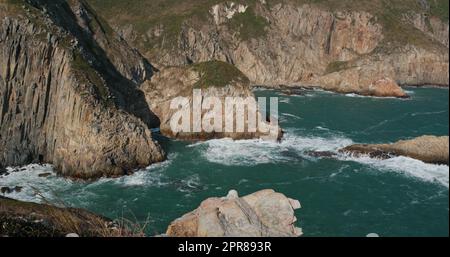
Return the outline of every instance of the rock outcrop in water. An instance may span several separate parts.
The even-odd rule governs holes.
[[[301,236],[302,232],[300,228],[295,227],[296,218],[293,211],[300,208],[300,203],[272,190],[263,190],[243,197],[239,197],[236,191],[231,191],[227,197],[219,198],[211,198],[204,201],[199,208],[172,222],[167,231],[167,235],[173,237],[277,237],[294,237]]]
[[[362,144],[354,145],[345,148],[339,151],[345,153],[349,153],[356,156],[365,155],[375,158],[388,159],[397,156],[405,156],[420,160],[427,163],[440,164],[449,164],[449,137],[447,136],[438,137],[434,136],[424,136],[408,140],[402,140],[392,144],[380,144],[366,145]]]
[[[138,88],[138,84],[149,78],[153,72],[151,65],[108,27],[83,1],[63,1],[31,0],[23,1],[1,0],[0,6],[0,164],[6,166],[24,165],[33,162],[44,162],[54,164],[57,171],[63,175],[80,178],[96,178],[102,176],[117,176],[126,174],[139,167],[144,167],[164,159],[164,153],[157,143],[153,141],[149,127],[157,123],[157,118],[150,110],[143,94]]]
[[[187,0],[183,6],[164,4],[164,10],[158,10],[159,1],[155,0],[135,9],[133,18],[117,13],[119,3],[106,6],[99,1],[95,1],[106,16],[126,40],[136,46],[159,67],[196,63],[213,60],[221,60],[233,64],[249,78],[252,84],[272,86],[279,85],[317,87],[344,93],[356,93],[366,95],[405,97],[405,93],[393,83],[379,85],[379,81],[389,78],[399,85],[432,85],[449,86],[448,34],[449,30],[448,16],[442,8],[447,8],[446,0],[420,1],[413,0],[375,1],[293,1],[289,0],[241,1],[218,1],[214,4],[206,1]],[[146,11],[150,7],[151,15]]]
[[[249,129],[249,107],[252,103],[258,108],[253,92],[251,91],[248,78],[232,65],[224,62],[213,61],[182,67],[172,67],[164,69],[156,74],[152,79],[144,83],[141,87],[151,108],[160,119],[160,129],[163,134],[169,137],[192,140],[203,140],[226,137],[236,139],[243,139],[260,138],[277,140],[282,136],[282,132],[278,124],[274,124],[262,119],[260,113],[256,108],[254,111],[254,121],[260,118],[261,122],[256,124],[254,132]],[[176,97],[183,97],[187,100],[188,108],[190,112],[189,116],[191,132],[187,132],[173,133],[171,126],[171,119],[178,109],[171,109],[172,100]],[[216,114],[213,110],[218,107],[220,115],[214,115],[222,118],[215,119],[210,123],[219,124],[211,131],[205,131],[204,125],[196,133],[193,128],[194,123],[193,110],[194,105],[199,108],[207,107],[201,110],[200,123],[208,114]],[[249,104],[241,116],[236,110],[239,104],[234,106],[235,110],[231,112],[227,111],[226,106],[226,98],[231,97],[239,98],[245,101],[250,99],[255,101],[245,102]],[[215,97],[219,102],[219,106],[204,106],[207,97]],[[239,118],[243,118],[243,122],[245,127],[243,132],[238,132],[236,123]],[[234,130],[228,132],[225,128],[228,121],[234,123]],[[194,90],[199,90],[198,99],[194,100]],[[267,106],[269,110],[269,102]]]

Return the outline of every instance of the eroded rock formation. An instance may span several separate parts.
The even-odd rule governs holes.
[[[427,163],[440,164],[449,164],[449,137],[447,136],[438,137],[434,136],[424,136],[408,140],[402,140],[392,144],[378,144],[368,145],[360,144],[347,147],[341,150],[341,152],[359,156],[362,155],[368,155],[374,158],[380,158],[385,159],[397,156],[405,156],[420,160]]]
[[[237,139],[261,138],[269,140],[279,140],[282,136],[282,132],[278,124],[272,123],[261,117],[255,96],[251,90],[248,78],[237,69],[228,63],[215,61],[182,67],[172,67],[164,69],[156,74],[152,79],[144,83],[141,87],[151,108],[160,119],[160,129],[163,135],[176,138],[194,140],[202,140],[226,137]],[[183,105],[184,110],[186,106],[189,111],[190,132],[174,133],[171,122],[178,109],[171,105],[173,100],[178,97],[185,97],[187,101]],[[244,101],[242,105],[238,103],[233,106],[233,112],[227,111],[226,98],[233,98]],[[214,128],[207,130],[204,123],[204,118],[211,114],[214,118],[207,124],[213,124]],[[236,123],[241,118],[245,126],[243,131],[239,132]],[[207,97],[213,97],[217,99],[219,104],[207,104]],[[193,114],[195,108],[202,108],[196,121]],[[254,130],[249,129],[249,121],[251,117],[254,122]],[[243,113],[239,114],[236,110],[240,105],[245,108]],[[232,131],[227,131],[226,126],[227,122],[233,125]],[[194,90],[198,90],[198,99],[194,100]],[[249,116],[251,106],[255,107],[253,111],[254,116]],[[194,130],[194,123],[202,125],[199,129]],[[271,107],[267,102],[267,110]]]
[[[235,190],[229,192],[228,197],[218,198],[211,198],[206,200],[195,210],[172,222],[167,231],[167,235],[173,237],[294,237],[301,236],[302,232],[300,228],[295,227],[296,218],[293,211],[300,208],[300,203],[272,190],[264,190],[240,198]]]

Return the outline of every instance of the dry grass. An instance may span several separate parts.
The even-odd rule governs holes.
[[[0,198],[0,223],[3,222],[3,226],[4,231],[0,231],[0,234],[29,237],[38,237],[42,236],[61,237],[71,233],[75,233],[82,237],[146,237],[145,232],[149,223],[147,218],[145,222],[141,223],[137,221],[136,217],[133,215],[135,221],[130,220],[123,217],[113,220],[101,216],[82,209],[72,208],[56,195],[51,201],[44,196],[38,189],[34,188],[36,197],[41,198],[42,204],[23,202],[5,198]]]

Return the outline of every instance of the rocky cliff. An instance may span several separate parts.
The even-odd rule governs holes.
[[[1,0],[0,5],[0,162],[3,166],[26,164],[32,162],[44,162],[54,164],[57,171],[63,175],[81,178],[94,178],[102,176],[116,176],[126,174],[139,167],[163,160],[164,154],[158,144],[153,141],[149,127],[158,125],[158,119],[150,110],[143,94],[137,86],[152,75],[153,68],[137,51],[133,50],[103,22],[96,15],[84,1],[61,1],[31,0],[27,1]]]
[[[212,60],[221,60],[233,64],[247,76],[253,84],[273,86],[284,85],[298,85],[323,88],[339,92],[383,96],[404,96],[399,87],[392,87],[393,93],[386,92],[383,88],[377,89],[377,80],[390,79],[401,85],[432,85],[449,86],[448,63],[448,0],[367,1],[340,0],[336,1],[279,0],[225,1],[175,1],[168,3],[161,1],[139,1],[139,8],[135,8],[136,3],[126,2],[133,17],[116,13],[124,3],[101,0],[90,0],[110,21],[125,39],[137,47],[159,67],[202,62]],[[153,12],[145,14],[149,8]]]

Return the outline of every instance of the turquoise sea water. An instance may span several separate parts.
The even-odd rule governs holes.
[[[303,208],[295,213],[306,236],[365,236],[370,233],[376,233],[382,236],[449,236],[449,167],[427,164],[409,158],[401,157],[383,161],[366,158],[353,158],[342,156],[337,159],[320,159],[307,156],[306,151],[333,151],[354,143],[385,143],[427,134],[448,135],[449,93],[447,89],[429,88],[407,88],[413,98],[408,100],[371,98],[336,94],[319,91],[309,91],[306,96],[286,96],[274,91],[260,90],[255,93],[260,96],[279,96],[280,121],[287,134],[281,143],[264,142],[259,140],[233,141],[226,139],[197,143],[182,142],[158,138],[170,156],[166,162],[152,166],[131,176],[117,179],[104,179],[91,183],[75,182],[54,176],[39,179],[38,174],[50,170],[51,166],[28,165],[27,171],[12,174],[0,179],[0,186],[24,186],[23,192],[9,195],[18,199],[36,201],[35,193],[39,191],[49,200],[57,203],[61,201],[72,206],[85,208],[112,218],[125,217],[133,221],[148,222],[148,235],[163,233],[172,220],[198,207],[202,200],[212,196],[225,196],[230,189],[237,189],[242,196],[262,189],[271,188],[301,201]]]

